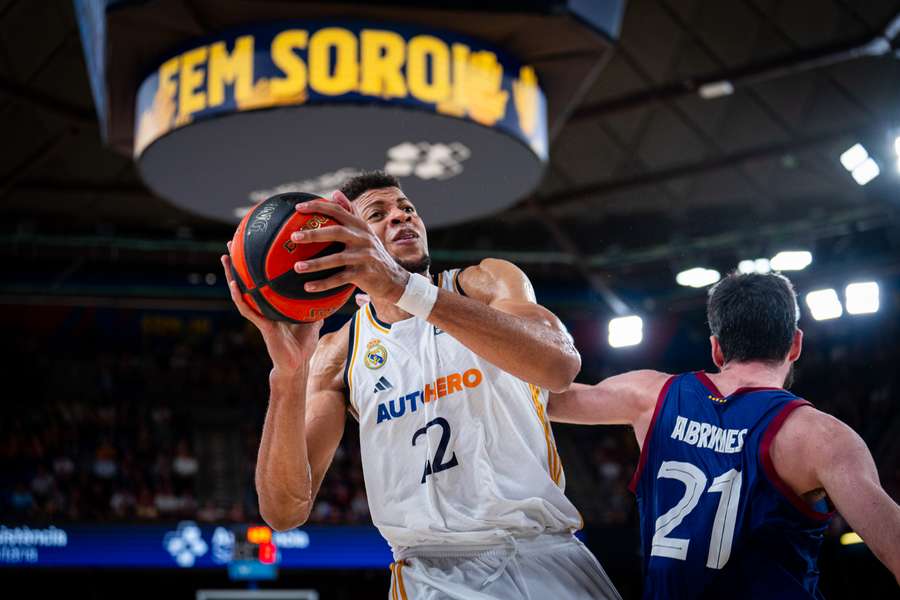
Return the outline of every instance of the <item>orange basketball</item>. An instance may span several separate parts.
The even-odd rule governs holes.
[[[327,278],[341,271],[344,267],[300,274],[292,268],[297,261],[321,257],[343,251],[344,244],[335,242],[313,243],[293,243],[289,236],[296,231],[314,229],[336,225],[334,220],[324,215],[299,213],[294,209],[297,203],[321,198],[307,193],[286,193],[276,195],[259,204],[244,216],[234,235],[231,248],[232,273],[245,300],[255,311],[272,320],[296,322],[310,322],[323,319],[338,310],[352,296],[354,285],[346,285],[322,292],[309,292],[304,289],[305,282]]]

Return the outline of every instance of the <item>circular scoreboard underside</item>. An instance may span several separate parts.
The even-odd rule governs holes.
[[[345,104],[337,105],[302,105],[228,114],[203,120],[177,129],[152,143],[137,159],[141,175],[154,192],[191,212],[235,224],[248,207],[278,192],[297,191],[322,194],[338,186],[342,179],[362,170],[384,169],[398,176],[403,189],[429,227],[449,225],[483,217],[508,207],[535,189],[541,179],[544,162],[528,145],[501,131],[459,119],[408,108],[372,105]]]

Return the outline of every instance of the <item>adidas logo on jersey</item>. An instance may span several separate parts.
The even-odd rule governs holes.
[[[393,388],[392,384],[382,375],[379,380],[376,384],[374,388],[373,393],[381,392]]]

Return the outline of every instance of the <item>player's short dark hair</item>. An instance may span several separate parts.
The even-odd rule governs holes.
[[[367,191],[374,189],[378,189],[390,187],[395,187],[400,188],[399,180],[394,176],[381,171],[376,170],[363,172],[345,181],[339,189],[351,202]]]
[[[707,305],[707,317],[712,335],[718,338],[726,363],[732,361],[740,362],[755,361],[778,362],[784,360],[790,349],[799,317],[799,309],[796,293],[790,280],[779,273],[757,274],[744,274],[732,273],[718,283],[710,290]]]

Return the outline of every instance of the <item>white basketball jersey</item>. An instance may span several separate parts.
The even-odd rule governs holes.
[[[373,522],[394,549],[437,544],[496,544],[509,536],[570,531],[582,527],[580,515],[564,494],[565,479],[547,414],[548,393],[509,374],[473,353],[450,335],[416,316],[390,325],[380,322],[371,303],[358,310],[351,324],[346,379],[352,410],[358,417],[366,488]],[[457,269],[439,274],[438,287],[458,293]]]

